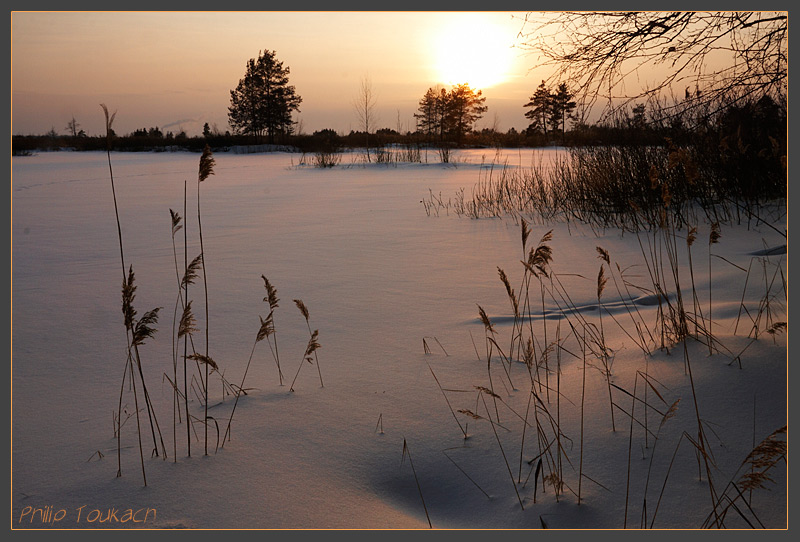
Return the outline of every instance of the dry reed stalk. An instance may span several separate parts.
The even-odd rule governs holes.
[[[561,355],[562,349],[560,346],[561,342],[560,335],[560,321],[557,329],[556,344],[559,345],[556,356],[557,365],[556,380],[556,423],[557,431],[556,435],[557,447],[557,471],[560,480],[563,480],[563,473],[562,456],[564,452],[561,439],[562,434],[561,430],[560,417],[561,409],[560,411],[561,395],[560,386],[561,364]]]
[[[459,466],[446,452],[446,450],[442,450],[442,452],[448,459],[461,473],[465,475],[465,477],[487,497],[487,499],[491,499],[490,495],[484,490],[480,486],[473,478],[468,475],[466,471]]]
[[[177,463],[177,424],[180,418],[180,405],[178,396],[179,392],[177,386],[177,376],[178,358],[175,327],[177,319],[177,313],[179,302],[182,307],[185,303],[182,296],[182,292],[180,282],[180,276],[178,268],[177,253],[175,238],[176,233],[183,227],[181,224],[181,216],[170,208],[171,222],[171,235],[174,263],[178,288],[178,293],[173,314],[172,336],[172,340],[171,344],[173,352],[173,455],[173,460]]]
[[[709,463],[709,453],[701,416],[700,415],[698,400],[691,367],[686,340],[684,340],[683,345],[684,357],[690,382],[697,426],[697,439],[695,446],[700,453],[702,457],[705,468],[706,474],[712,505],[715,506],[717,498],[711,474],[711,467]],[[715,509],[714,513],[715,517],[715,526],[720,527],[720,519]],[[709,322],[711,320],[709,315]]]
[[[514,349],[514,345],[517,340],[521,341],[522,329],[520,318],[520,313],[519,302],[515,292],[511,286],[508,278],[504,270],[497,266],[499,276],[504,286],[513,311],[514,319],[512,328],[508,362],[510,372],[511,366],[511,358],[513,355]],[[520,328],[517,333],[518,324]]]
[[[708,271],[709,275],[709,298],[708,321],[708,328],[709,332],[713,333],[712,324],[713,324],[712,315],[712,283],[711,248],[712,245],[718,243],[721,236],[719,221],[712,223],[708,241],[709,255]],[[709,354],[710,356],[713,352],[711,344],[709,344]]]
[[[122,293],[122,309],[125,325],[129,332],[128,362],[131,368],[130,376],[137,409],[137,431],[141,433],[141,426],[138,416],[138,399],[133,368],[134,362],[137,367],[148,414],[153,442],[153,450],[152,455],[158,456],[158,446],[155,433],[157,427],[165,460],[167,455],[149,395],[144,378],[139,350],[139,346],[143,345],[145,341],[157,332],[153,326],[157,323],[159,308],[150,310],[137,320],[135,318],[137,313],[133,306],[136,288],[134,283],[135,276],[131,265],[127,277],[123,278]],[[141,448],[141,437],[139,433],[140,451],[140,456],[144,457]],[[146,479],[144,475],[144,466],[142,462],[143,477],[146,485]]]
[[[529,424],[528,420],[535,382],[532,369],[534,362],[533,342],[530,336],[523,351],[523,360],[529,372],[531,390],[528,394],[525,416],[523,422],[523,428],[520,447],[520,453],[518,477],[518,482],[521,482],[521,475],[525,443],[526,431]]]
[[[584,434],[584,417],[585,395],[586,371],[586,345],[585,330],[584,332],[582,343],[583,362],[582,379],[581,406],[580,439],[579,477],[578,484],[578,504],[581,505],[581,492],[583,473]]]
[[[495,425],[490,418],[488,420],[493,431],[504,461],[518,500],[522,510],[524,511],[524,506],[511,470],[507,458],[496,430]],[[490,415],[484,396],[483,390],[481,390],[480,396],[483,402],[483,404],[488,416]]]
[[[743,308],[747,314],[751,318],[751,322],[755,323],[752,317],[751,317],[744,304],[745,297],[750,274],[754,258],[751,258],[748,267],[741,298],[735,326],[734,331],[734,335],[738,332],[738,327],[742,312]]]
[[[466,431],[459,421],[448,399],[446,394],[434,372],[429,363],[427,365],[439,389],[442,394],[453,417],[457,423],[463,435],[465,440],[468,438],[467,432]]]
[[[111,158],[111,144],[113,131],[112,126],[117,112],[110,114],[106,104],[100,104],[105,116],[106,140],[106,149],[112,195],[114,206],[120,256],[122,276],[124,286],[126,279],[126,268],[124,255],[122,234]],[[125,377],[129,364],[131,369],[131,379],[133,379],[133,373],[130,337],[130,328],[126,323],[126,332],[127,354],[125,367],[123,374],[119,400],[120,412],[121,413],[122,396],[124,392],[124,385]],[[117,436],[118,466],[117,477],[122,476],[121,461],[121,425],[117,426]],[[144,467],[143,456],[141,452],[141,437],[139,434],[141,464],[144,482],[146,486],[146,479]],[[137,428],[139,427],[138,422],[138,406],[137,409]],[[118,420],[118,424],[121,419],[121,414]]]
[[[191,457],[191,421],[189,416],[188,397],[187,366],[186,362],[188,354],[188,337],[184,337],[183,367],[184,393],[184,402],[187,437],[187,456]],[[188,239],[187,228],[184,228],[184,275],[188,275]],[[184,308],[188,301],[188,281],[185,280],[180,283],[183,290]],[[187,216],[187,181],[184,181],[184,194],[183,205],[184,217]]]
[[[494,327],[484,309],[479,304],[478,306],[480,319],[484,326],[487,367],[487,371],[490,389],[492,392],[492,396],[497,397],[494,393],[494,388],[492,380],[491,369],[492,347],[493,343],[490,339],[492,335],[496,334]],[[499,417],[499,411],[497,407],[497,402],[495,397],[494,403],[497,421],[500,422]]]
[[[207,261],[205,255],[203,240],[201,214],[200,184],[207,179],[210,175],[214,174],[213,170],[215,163],[210,147],[206,144],[204,148],[199,162],[197,188],[197,205],[198,227],[202,260],[203,260],[203,279],[205,299],[205,358],[209,360],[209,311],[208,296],[207,273]],[[205,364],[204,398],[205,418],[208,418],[208,389],[209,363]],[[208,456],[208,426],[205,422],[204,454]]]
[[[131,373],[131,381],[133,388],[134,399],[137,425],[137,433],[140,456],[140,460],[142,469],[143,481],[144,486],[146,487],[147,483],[145,470],[143,456],[143,449],[141,437],[141,424],[139,415],[138,396],[136,389],[135,379]],[[131,366],[133,362],[129,354],[129,362]]]
[[[692,291],[695,326],[695,335],[699,337],[699,331],[697,323],[698,318],[703,318],[702,311],[696,289],[695,285],[691,247],[696,239],[697,229],[696,227],[692,227],[688,230],[686,241],[687,247],[687,251]]]
[[[311,356],[321,346],[317,340],[318,336],[318,330],[314,330],[310,337],[304,354],[301,360],[300,364],[292,382],[290,386],[290,391],[294,393],[294,385],[301,369],[304,361],[310,363],[314,362]]]
[[[230,442],[230,431],[233,417],[241,394],[244,393],[244,387],[245,381],[254,353],[256,347],[259,342],[266,338],[274,332],[274,326],[272,320],[273,311],[270,312],[265,320],[259,316],[260,324],[259,329],[256,335],[241,382],[236,392],[234,402],[226,429],[222,439],[222,445],[223,449],[226,439]]]
[[[542,310],[543,339],[544,345],[548,344],[547,335],[547,312],[545,302],[545,290],[542,278],[549,277],[548,268],[552,259],[552,249],[548,243],[552,240],[552,230],[548,230],[541,238],[535,249],[533,246],[529,251],[527,261],[522,262],[527,271],[532,275],[536,277],[540,285],[540,295]],[[545,381],[548,389],[549,387],[549,374],[547,356],[544,354],[545,370]],[[526,287],[526,301],[528,296]],[[531,325],[531,333],[533,336],[533,330]]]
[[[626,284],[626,289],[628,293],[628,299],[621,291],[617,279],[613,272],[610,262],[610,256],[607,250],[597,246],[596,249],[599,255],[606,263],[618,294],[630,318],[639,338],[637,341],[628,331],[616,318],[612,313],[608,313],[615,322],[626,335],[643,351],[645,355],[649,356],[650,352],[647,347],[646,342],[641,329],[643,324],[649,335],[649,329],[642,319],[635,302],[633,302]],[[618,272],[624,285],[626,282],[622,270],[617,262],[615,263]],[[641,321],[637,321],[634,317],[635,312],[639,317]],[[632,306],[627,302],[630,297]]]
[[[160,307],[147,312],[137,321],[135,317],[137,313],[133,306],[133,302],[137,287],[133,284],[136,279],[131,265],[127,277],[123,280],[122,291],[122,308],[125,324],[130,332],[130,340],[129,347],[132,351],[131,361],[136,363],[147,410],[153,441],[153,456],[159,456],[155,433],[157,428],[163,451],[166,460],[166,452],[161,433],[145,381],[138,347],[143,344],[145,340],[153,336],[156,331],[152,326],[157,323]]]
[[[267,292],[267,296],[263,298],[263,301],[268,303],[272,314],[279,306],[279,299],[277,296],[277,291],[267,278],[263,273],[261,277],[264,283],[264,287]],[[274,331],[271,335],[273,342],[267,341],[274,360],[275,360],[279,375],[279,385],[283,387],[283,377],[282,370],[280,365],[279,352],[277,341],[277,335]]]
[[[673,403],[662,417],[654,442],[653,448],[651,452],[643,495],[642,519],[641,528],[647,528],[647,493],[656,449],[662,429],[668,420],[675,416],[680,400],[680,398]],[[653,521],[655,518],[655,513],[654,515]]]
[[[597,287],[596,291],[597,295],[600,327],[600,338],[601,358],[607,383],[612,427],[612,431],[616,431],[613,407],[613,402],[611,390],[610,375],[610,367],[607,350],[605,343],[602,320],[602,312],[603,308],[601,300],[601,297],[607,282],[604,273],[604,267],[601,263],[597,279]]]
[[[625,508],[623,529],[627,528],[628,509],[630,489],[630,477],[633,434],[633,425],[635,416],[636,392],[638,381],[638,371],[634,381],[634,388],[630,416],[629,443],[628,449],[627,466],[626,485]]]
[[[424,499],[415,468],[414,469],[413,461],[411,455],[410,448],[408,447],[406,439],[404,437],[403,444],[403,448],[401,460],[401,466],[407,454],[410,463],[417,487],[423,506],[429,526],[432,530],[432,525],[428,511]]]

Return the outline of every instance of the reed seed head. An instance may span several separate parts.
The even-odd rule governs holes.
[[[518,302],[516,297],[515,292],[511,286],[508,278],[504,271],[499,267],[497,267],[500,278],[505,287],[508,296],[512,303],[514,310],[515,316],[519,316],[519,309]]]
[[[661,421],[660,426],[661,428],[666,422],[666,421],[670,419],[676,415],[680,399],[678,399],[672,404],[665,414]]]
[[[739,487],[744,491],[753,489],[764,488],[767,482],[773,482],[772,478],[768,475],[768,470],[784,457],[785,459],[788,449],[785,437],[787,430],[787,426],[784,426],[771,434],[754,448],[745,460],[744,464],[749,464],[752,470],[742,475],[739,480]]]
[[[218,370],[218,366],[216,362],[209,356],[197,353],[194,353],[185,357],[188,360],[192,360],[200,362],[205,364],[209,366],[214,370]]]
[[[174,237],[177,232],[182,228],[181,224],[181,216],[176,212],[170,209],[172,229],[172,236]]]
[[[486,331],[494,334],[495,331],[491,322],[488,316],[482,307],[478,304],[480,318],[484,326]]]
[[[199,164],[198,181],[199,182],[206,180],[209,176],[214,174],[215,159],[214,159],[210,148],[207,143],[203,150]]]
[[[262,274],[262,278],[265,284],[265,288],[267,291],[268,296],[263,298],[263,301],[268,302],[269,306],[273,310],[278,307],[279,298],[278,299],[276,290],[271,284],[267,278]]]
[[[538,245],[535,249],[532,248],[529,254],[528,261],[529,267],[538,269],[542,275],[547,276],[546,267],[552,259],[552,249],[547,243],[552,240],[552,230],[550,230],[542,237]]]
[[[156,308],[148,312],[147,311],[136,324],[133,333],[132,345],[138,346],[143,344],[146,339],[151,337],[158,331],[153,326],[158,322],[158,313],[161,308]]]
[[[521,217],[521,236],[523,248],[523,251],[525,251],[528,238],[530,234],[530,229],[525,219]]]
[[[322,347],[317,340],[318,336],[318,330],[314,330],[310,339],[309,339],[305,353],[305,357],[308,357],[318,349]]]
[[[771,335],[775,335],[786,330],[788,326],[787,327],[787,322],[776,322],[765,331]]]
[[[523,360],[527,367],[530,368],[533,366],[534,360],[534,353],[533,342],[531,338],[529,337],[523,348],[522,355]]]
[[[194,326],[195,322],[191,306],[193,302],[190,300],[185,306],[180,320],[178,334],[178,338],[188,335],[192,335],[197,330]]]
[[[136,313],[135,309],[133,307],[133,301],[135,297],[135,293],[136,287],[133,282],[135,278],[132,266],[130,266],[127,278],[123,278],[122,293],[122,310],[124,317],[124,321],[126,328],[130,329],[133,327],[133,323]]]
[[[309,319],[309,312],[303,301],[298,299],[294,299],[293,301],[296,305],[304,317],[307,322]]]
[[[597,296],[599,300],[605,288],[607,282],[607,278],[605,276],[604,270],[604,266],[601,264],[597,280]]]
[[[262,340],[275,332],[274,325],[273,316],[273,312],[271,311],[265,320],[260,317],[261,324],[259,330],[257,334],[256,342],[260,342]]]
[[[476,390],[480,392],[495,398],[500,398],[500,396],[488,388],[487,388],[483,386],[473,386]]]
[[[695,227],[691,227],[688,232],[686,242],[687,240],[687,246],[691,247],[695,240],[696,240],[697,228]]]
[[[111,143],[110,142],[113,133],[112,126],[114,120],[116,115],[116,112],[110,115],[108,109],[106,105],[101,103],[100,105],[104,112],[105,119],[106,131],[107,142]]]
[[[476,420],[484,419],[479,415],[475,413],[468,409],[460,409],[456,411],[463,414],[464,414]]]
[[[599,255],[598,257],[602,258],[606,263],[606,264],[610,265],[610,257],[608,251],[604,249],[601,247],[597,246],[596,249]]]
[[[721,234],[719,222],[715,222],[711,224],[711,229],[709,237],[709,244],[714,244],[718,242],[721,237]]]
[[[181,282],[181,286],[184,287],[189,284],[193,284],[194,280],[198,278],[198,271],[203,263],[203,257],[202,253],[195,257],[192,261],[187,268],[184,276]]]

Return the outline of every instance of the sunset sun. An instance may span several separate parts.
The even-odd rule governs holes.
[[[508,30],[494,24],[478,16],[469,16],[465,15],[455,20],[447,26],[438,30],[432,44],[432,60],[434,75],[438,82],[448,85],[467,83],[474,89],[483,89],[500,84],[508,79],[513,52],[512,45],[514,36],[509,34]]]

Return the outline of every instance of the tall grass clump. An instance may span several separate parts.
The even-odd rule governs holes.
[[[708,154],[719,154],[719,150],[697,145],[665,139],[662,145],[641,145],[573,147],[558,153],[546,165],[542,160],[527,167],[510,167],[507,162],[494,162],[483,167],[469,197],[459,206],[467,217],[476,218],[510,216],[516,218],[523,217],[543,223],[555,221],[584,223],[598,228],[619,228],[626,231],[636,231],[643,226],[651,228],[658,224],[663,210],[660,187],[664,187],[671,195],[671,203],[667,211],[676,227],[681,228],[704,219],[709,222],[766,221],[783,211],[786,192],[773,182],[753,183],[739,169],[732,171],[726,165],[709,160]],[[776,156],[772,162],[781,162]]]

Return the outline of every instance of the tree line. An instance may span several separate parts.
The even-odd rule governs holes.
[[[542,81],[523,106],[529,125],[519,133],[513,128],[503,133],[494,128],[475,129],[476,122],[488,111],[482,91],[473,89],[466,82],[447,89],[440,86],[428,88],[418,103],[413,131],[376,130],[374,112],[375,102],[368,81],[362,81],[361,94],[355,103],[361,131],[342,136],[331,130],[321,130],[309,136],[301,133],[292,115],[300,110],[302,99],[289,80],[290,69],[281,62],[273,50],[260,51],[258,56],[247,61],[244,75],[230,94],[228,121],[232,130],[224,133],[205,124],[202,137],[187,137],[184,131],[165,133],[157,127],[135,129],[131,134],[114,138],[119,149],[136,150],[175,145],[186,148],[202,147],[205,143],[219,146],[273,143],[301,147],[324,140],[340,146],[367,146],[410,141],[440,148],[470,145],[521,146],[617,144],[665,144],[666,138],[676,141],[692,130],[709,131],[721,127],[740,110],[750,108],[769,114],[768,126],[775,128],[767,135],[785,143],[786,136],[779,130],[786,122],[786,100],[781,91],[786,69],[781,40],[786,26],[784,17],[762,17],[726,15],[646,14],[629,14],[564,15],[545,25],[565,25],[579,23],[591,31],[586,39],[606,43],[603,39],[624,40],[616,44],[619,58],[635,54],[623,38],[642,34],[662,41],[663,28],[677,29],[665,53],[671,54],[676,43],[681,45],[681,51],[690,49],[692,40],[705,45],[706,36],[692,33],[681,43],[679,29],[689,20],[709,26],[711,36],[721,20],[743,32],[764,24],[769,32],[759,41],[746,47],[743,54],[761,54],[759,58],[774,59],[775,72],[757,72],[763,92],[755,95],[749,85],[744,91],[729,79],[725,88],[713,87],[710,93],[701,92],[700,87],[669,104],[655,99],[652,93],[644,94],[640,103],[629,100],[593,125],[587,124],[583,116],[587,110],[585,73],[596,74],[592,69],[596,62],[614,62],[611,52],[598,61],[592,56],[576,56],[567,49],[546,51],[563,69],[555,73],[566,81]],[[61,136],[53,129],[43,136],[14,136],[11,143],[14,152],[40,148],[71,147],[81,149],[102,148],[102,142],[93,142],[73,116],[66,126],[67,137]],[[607,71],[589,82],[610,84],[615,64],[600,63]],[[614,22],[617,33],[610,36],[590,25],[598,18],[605,26]],[[583,52],[585,43],[577,42],[574,49]],[[630,25],[634,30],[622,32],[623,25]]]

